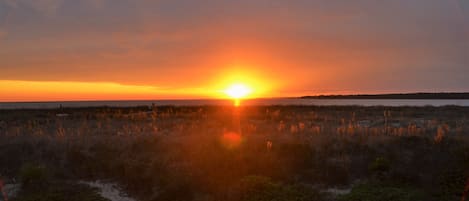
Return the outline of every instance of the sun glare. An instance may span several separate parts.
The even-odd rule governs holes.
[[[253,91],[247,86],[243,84],[234,84],[225,90],[225,93],[232,98],[237,99],[245,98],[248,95]]]

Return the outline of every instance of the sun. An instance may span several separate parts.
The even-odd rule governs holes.
[[[237,99],[245,98],[247,96],[251,93],[252,93],[252,89],[244,84],[238,83],[230,85],[224,92],[226,94],[232,98]]]

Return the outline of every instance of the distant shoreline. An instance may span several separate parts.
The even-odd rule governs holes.
[[[392,93],[388,94],[364,94],[342,95],[329,95],[307,96],[303,96],[299,99],[429,99],[429,100],[433,99],[437,100],[438,99],[469,99],[469,93],[401,93],[403,94],[397,93]]]

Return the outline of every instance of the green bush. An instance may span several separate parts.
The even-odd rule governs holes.
[[[47,171],[46,168],[38,165],[28,164],[26,164],[21,168],[19,176],[20,177],[20,181],[24,189],[25,188],[39,188],[42,186],[46,185],[49,181],[50,179]]]
[[[80,184],[66,183],[60,182],[62,183],[50,183],[46,186],[42,186],[41,191],[30,191],[27,189],[23,189],[19,192],[19,196],[11,200],[14,201],[110,201],[102,197],[97,193],[96,189]]]
[[[341,196],[337,199],[340,201],[421,201],[426,200],[425,195],[422,191],[410,187],[404,186],[389,186],[378,184],[370,183],[362,184],[354,187],[350,193],[346,195]]]
[[[389,171],[390,169],[390,161],[383,157],[378,157],[369,165],[369,169],[371,172],[381,174]]]
[[[153,199],[150,200],[155,201],[166,201],[170,200],[175,201],[184,201],[193,200],[194,198],[194,188],[189,182],[184,179],[174,178],[174,181],[172,181],[168,184],[159,192],[157,197]]]
[[[436,197],[441,201],[459,200],[461,198],[465,184],[466,184],[466,180],[469,176],[469,175],[465,174],[464,170],[458,169],[451,169],[453,170],[448,170],[440,174],[437,180],[438,184],[437,185],[438,188],[434,191],[435,197]]]
[[[313,189],[306,186],[300,185],[284,185],[277,182],[273,182],[270,178],[266,177],[258,176],[248,176],[240,181],[240,187],[237,192],[236,200],[251,201],[273,201],[271,200],[280,201],[316,201],[323,200],[323,195]]]

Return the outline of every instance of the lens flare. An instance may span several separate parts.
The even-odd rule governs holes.
[[[242,138],[240,134],[233,132],[227,132],[222,135],[221,141],[224,147],[228,149],[232,149],[240,146],[241,142],[242,142]]]

